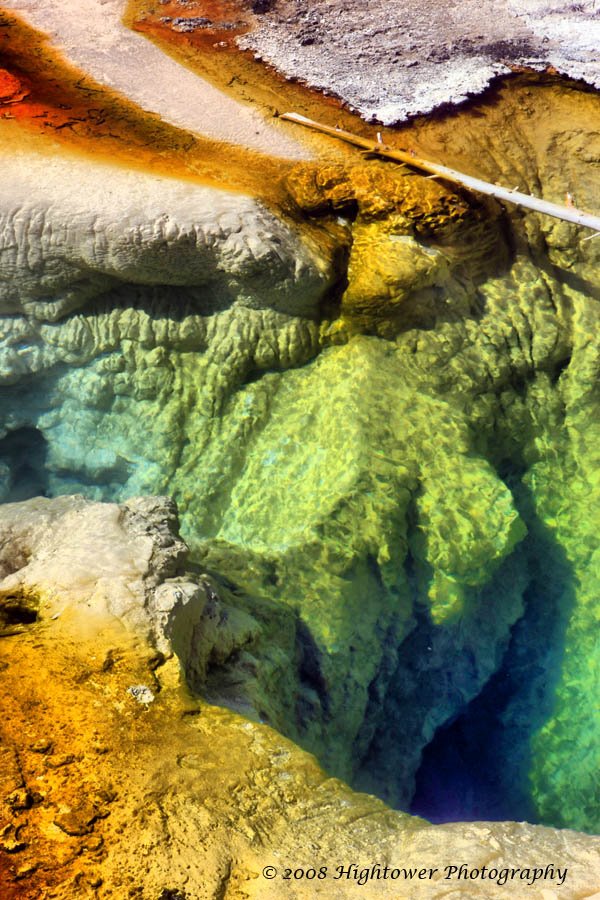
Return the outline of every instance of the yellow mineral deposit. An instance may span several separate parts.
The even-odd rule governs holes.
[[[419,157],[416,153],[395,149],[384,144],[381,140],[381,132],[377,134],[378,140],[372,141],[338,128],[333,128],[295,113],[284,113],[281,118],[341,140],[359,148],[364,152],[428,173],[430,178],[438,178],[480,194],[545,215],[575,224],[581,227],[600,233],[600,217],[576,209],[572,195],[568,190],[565,196],[565,204],[561,206],[530,194],[526,194],[515,188],[510,189],[498,184],[494,184],[448,167]]]
[[[376,798],[351,792],[344,784],[326,776],[314,759],[269,728],[190,696],[183,684],[178,661],[155,651],[136,631],[101,613],[91,615],[83,600],[87,584],[71,577],[67,601],[48,578],[48,593],[29,598],[30,610],[64,607],[63,614],[23,616],[24,600],[7,622],[5,597],[0,634],[0,669],[2,680],[0,743],[0,894],[3,900],[98,900],[132,897],[148,900],[175,895],[195,900],[228,896],[234,900],[329,897],[351,900],[358,888],[350,864],[384,859],[389,866],[435,873],[399,891],[397,881],[360,887],[363,897],[444,898],[448,888],[444,867],[468,856],[474,867],[492,861],[499,869],[513,862],[517,847],[521,866],[549,859],[576,866],[591,839],[573,834],[558,838],[552,830],[522,825],[453,825],[433,828],[419,819],[391,811]],[[593,883],[594,865],[578,865],[561,897],[573,899]],[[298,879],[292,872],[314,868],[327,874],[322,880]],[[505,896],[502,888],[492,884],[485,896],[497,900]],[[124,560],[121,546],[107,550]],[[335,878],[341,866],[349,874]]]

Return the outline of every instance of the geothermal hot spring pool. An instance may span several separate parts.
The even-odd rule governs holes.
[[[181,536],[190,548],[168,577],[206,579],[207,597],[219,607],[211,652],[200,659],[188,637],[172,637],[191,693],[276,730],[315,756],[327,773],[400,809],[436,823],[511,820],[598,833],[598,596],[600,589],[600,242],[575,225],[508,207],[313,134],[302,159],[263,160],[251,172],[240,149],[225,156],[226,189],[216,183],[218,161],[200,137],[186,145],[177,128],[147,121],[116,98],[89,117],[90,95],[67,94],[88,109],[64,129],[64,91],[75,91],[64,71],[40,101],[34,69],[19,72],[29,96],[14,101],[3,144],[0,455],[0,513],[30,499],[72,496],[119,505],[139,496],[169,496],[177,502]],[[600,208],[600,110],[597,93],[567,79],[523,73],[499,80],[478,101],[386,131],[384,140],[489,180],[562,203],[567,194],[589,212]],[[371,137],[377,128],[332,105],[319,113]],[[37,102],[45,103],[46,138],[39,120]]]

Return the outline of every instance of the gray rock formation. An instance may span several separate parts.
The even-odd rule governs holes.
[[[26,313],[30,319],[53,322],[117,285],[164,285],[205,288],[197,306],[200,313],[238,304],[251,308],[267,308],[294,315],[314,315],[330,275],[327,259],[304,242],[299,233],[250,197],[98,163],[93,166],[77,158],[51,157],[22,152],[16,155],[6,151],[2,161],[5,182],[0,217],[0,260],[3,276],[0,292],[0,310],[5,314]]]
[[[61,617],[71,609],[82,607],[90,618],[115,617],[164,648],[171,623],[170,617],[178,602],[174,592],[169,593],[170,605],[166,602],[168,579],[181,567],[188,549],[177,535],[175,505],[167,499],[140,498],[122,506],[89,502],[81,496],[53,498],[36,498],[21,504],[5,504],[0,507],[0,549],[0,597],[22,596],[31,598],[32,609],[42,618]],[[179,591],[189,595],[189,586],[184,584]],[[154,595],[160,584],[161,591],[156,601]]]
[[[188,549],[179,536],[176,506],[169,498],[134,498],[121,505],[90,502],[79,496],[66,496],[53,499],[37,498],[22,503],[0,505],[0,620],[12,624],[37,620],[67,620],[87,633],[104,628],[112,619],[143,639],[164,656],[176,653],[187,679],[199,690],[206,687],[211,667],[221,666],[258,634],[258,622],[239,609],[228,608],[221,600],[216,586],[207,575],[195,576],[186,571]]]

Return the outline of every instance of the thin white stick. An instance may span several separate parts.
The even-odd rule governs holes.
[[[572,207],[564,207],[537,197],[519,192],[515,189],[511,190],[462,173],[442,165],[424,160],[411,153],[389,147],[385,145],[340,129],[334,128],[314,121],[296,113],[284,113],[280,118],[338,138],[383,157],[392,159],[426,171],[476,192],[482,193],[503,201],[527,208],[543,214],[600,232],[600,216],[592,215]]]

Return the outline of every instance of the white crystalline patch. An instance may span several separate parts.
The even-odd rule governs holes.
[[[238,39],[238,44],[276,66],[280,71],[340,97],[363,116],[389,125],[417,114],[426,113],[445,103],[456,104],[482,92],[496,75],[507,73],[512,63],[540,70],[552,63],[560,72],[600,85],[600,67],[597,49],[600,45],[600,6],[598,0],[571,3],[566,0],[484,0],[443,3],[438,0],[422,0],[417,4],[370,0],[369,4],[349,3],[345,0],[314,0],[308,4],[282,2],[261,18],[258,28]]]

